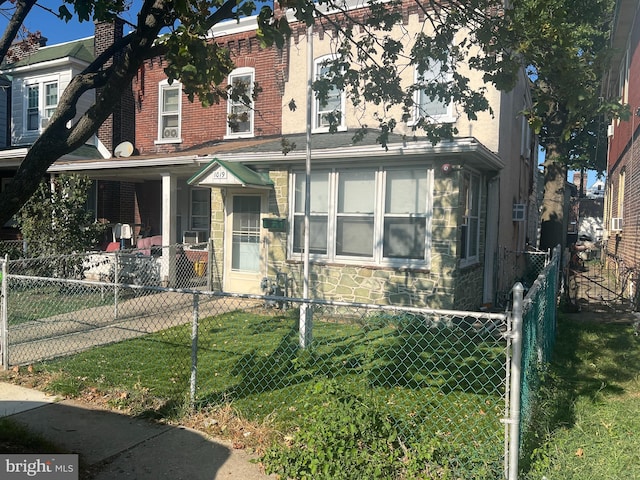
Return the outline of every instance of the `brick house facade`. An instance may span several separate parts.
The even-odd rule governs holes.
[[[605,234],[605,255],[611,260],[622,261],[626,268],[637,268],[640,257],[640,241],[638,233],[640,222],[640,142],[639,134],[640,115],[640,23],[636,22],[638,6],[637,2],[626,0],[619,0],[616,7],[617,11],[612,38],[615,55],[605,79],[605,86],[608,97],[629,105],[632,114],[628,120],[614,119],[609,128],[609,148],[605,194],[604,220]]]

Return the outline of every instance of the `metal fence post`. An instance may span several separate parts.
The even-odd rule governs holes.
[[[0,308],[1,312],[0,319],[0,349],[1,361],[3,369],[6,370],[9,368],[8,359],[8,318],[7,287],[7,275],[8,255],[6,255],[2,264],[1,291],[0,295],[2,304]]]
[[[118,297],[119,291],[118,287],[119,279],[119,257],[117,251],[114,255],[114,313],[114,319],[118,319]]]
[[[508,480],[517,480],[518,476],[520,441],[520,397],[521,375],[522,347],[523,309],[523,295],[524,289],[522,284],[518,282],[513,286],[512,330],[511,334],[510,399],[509,438],[508,473]]]
[[[191,365],[190,388],[190,407],[193,411],[195,407],[197,380],[198,340],[199,305],[199,297],[198,293],[193,293],[193,315],[191,337]]]

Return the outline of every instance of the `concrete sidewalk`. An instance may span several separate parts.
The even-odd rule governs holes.
[[[179,479],[200,480],[222,479],[253,480],[276,478],[262,474],[259,466],[251,462],[251,457],[246,451],[233,449],[230,445],[213,440],[201,433],[191,429],[159,424],[103,410],[95,409],[88,405],[69,400],[60,400],[40,392],[0,381],[0,417],[7,417],[26,426],[29,430],[40,435],[66,451],[79,454],[81,462],[94,474],[89,475],[81,469],[79,480],[119,480],[128,478],[134,480]]]

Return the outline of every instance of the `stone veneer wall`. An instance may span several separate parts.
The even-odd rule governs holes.
[[[211,288],[215,291],[221,291],[223,288],[223,277],[224,267],[223,263],[225,220],[225,216],[223,190],[214,187],[211,191],[211,226],[210,239],[212,247],[213,263],[212,271],[208,273],[211,277]]]
[[[458,225],[461,210],[459,206],[459,174],[446,176],[435,170],[432,227],[431,269],[427,270],[399,269],[386,267],[312,263],[310,267],[310,295],[315,298],[367,303],[424,306],[432,308],[476,308],[481,304],[483,273],[481,264],[458,270],[457,248],[459,241]],[[302,296],[302,267],[301,261],[286,261],[287,232],[268,232],[269,244],[268,254],[269,274],[274,280],[276,273],[287,273],[289,280],[289,296]],[[288,218],[289,172],[285,170],[273,170],[268,173],[275,185],[269,196],[268,216]]]

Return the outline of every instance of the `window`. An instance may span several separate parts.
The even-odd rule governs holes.
[[[428,186],[427,177],[419,171],[405,170],[398,170],[386,172],[384,227],[384,258],[390,258],[411,259],[420,260],[424,258],[425,252]]]
[[[466,265],[477,262],[479,258],[480,213],[480,177],[470,172],[464,172],[463,177],[462,186],[460,191],[463,213],[461,228],[461,235],[460,256],[462,265]]]
[[[58,81],[48,81],[31,84],[26,87],[26,127],[27,131],[37,132],[46,127],[49,119],[53,116],[58,104]]]
[[[159,106],[159,130],[158,137],[161,142],[181,142],[181,85],[175,82],[171,85],[167,82],[160,83]]]
[[[192,230],[201,230],[208,231],[210,228],[210,189],[191,189],[191,205],[190,228]]]
[[[315,254],[327,255],[327,243],[329,200],[329,172],[311,172],[310,193],[310,241],[309,252]],[[294,213],[294,236],[293,251],[301,254],[304,250],[304,224],[305,202],[305,174],[295,174]]]
[[[421,120],[429,122],[450,122],[455,121],[453,114],[453,106],[451,102],[445,102],[440,99],[438,94],[448,88],[448,83],[451,79],[451,74],[447,71],[443,71],[443,63],[431,59],[427,69],[421,74],[417,71],[416,80],[416,84],[422,88],[417,90],[415,96],[415,102],[414,123]]]
[[[57,82],[51,82],[44,85],[45,89],[44,108],[44,116],[47,120],[51,118],[57,106],[58,102],[58,86]]]
[[[337,87],[333,81],[330,65],[333,56],[325,56],[316,59],[314,63],[315,77],[315,86],[326,92],[326,97],[321,100],[317,97],[314,103],[313,128],[317,131],[329,131],[332,125],[341,131],[346,128],[344,109],[345,99],[344,92]]]
[[[250,68],[241,68],[235,70],[230,74],[228,82],[230,89],[230,94],[228,102],[228,107],[227,136],[233,137],[240,136],[253,136],[253,118],[254,106],[252,97],[254,84],[254,69]]]
[[[27,130],[32,131],[39,131],[39,85],[28,86],[27,93]]]
[[[319,260],[390,265],[414,265],[422,267],[429,265],[429,256],[432,171],[424,168],[387,169],[381,168],[339,169],[312,172],[310,179],[310,255]],[[303,172],[295,172],[293,176],[294,193],[293,197],[292,256],[300,255],[304,249],[304,204],[305,176]]]

